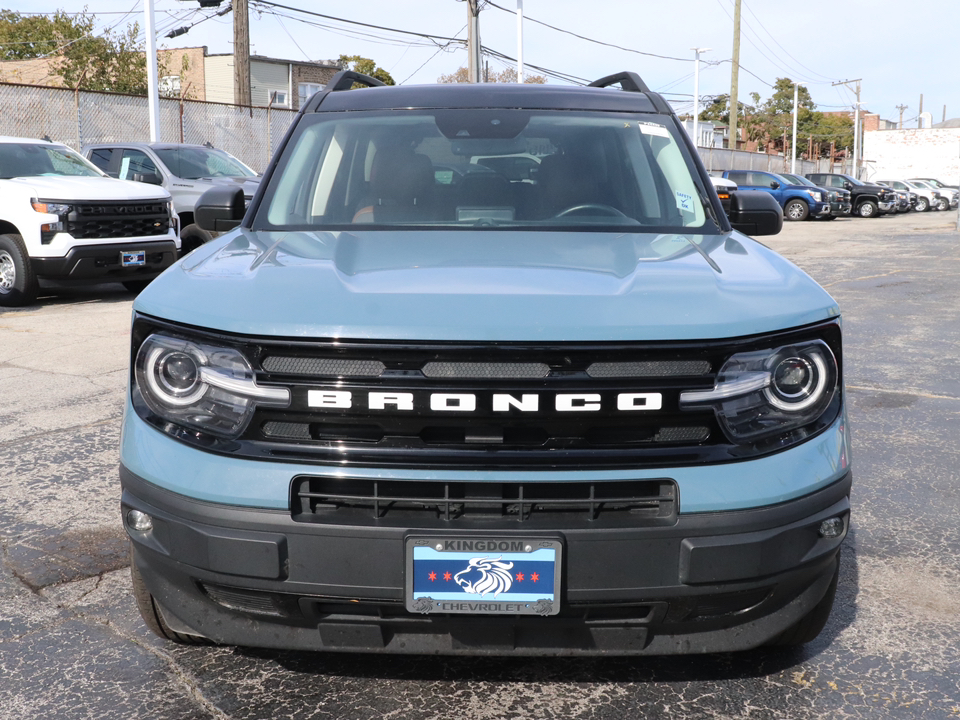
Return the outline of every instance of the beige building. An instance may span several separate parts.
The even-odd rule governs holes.
[[[162,96],[234,104],[234,62],[232,53],[208,55],[206,47],[159,49],[159,91]],[[251,56],[251,102],[253,106],[267,106],[273,97],[273,106],[297,110],[304,101],[326,84],[333,75],[341,69],[334,61],[318,62],[303,62]],[[46,58],[0,62],[0,82],[61,87],[65,86],[63,79],[56,71],[57,58]]]
[[[333,61],[314,63],[282,60],[258,56],[251,56],[250,63],[251,89],[251,104],[255,106],[267,106],[273,96],[273,106],[298,110],[302,103],[327,83],[341,68]],[[204,60],[207,96],[208,101],[234,104],[234,56],[230,54],[207,55]]]

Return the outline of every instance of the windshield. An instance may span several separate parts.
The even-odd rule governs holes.
[[[819,187],[814,183],[806,178],[802,176],[791,174],[785,174],[782,176],[786,178],[793,184],[805,185],[812,187]]]
[[[700,229],[708,234],[720,232],[704,205],[706,195],[695,178],[685,147],[676,141],[675,129],[657,116],[617,113],[588,113],[502,109],[450,109],[442,110],[334,113],[303,117],[279,162],[255,222],[256,229],[378,229],[395,227],[601,229],[649,231],[655,229]]]
[[[858,179],[851,176],[842,175],[842,177],[849,182],[854,185],[861,186],[866,184]]]
[[[103,173],[77,153],[65,146],[34,143],[0,143],[0,179],[8,179],[16,177],[63,176],[104,177]]]
[[[185,179],[196,179],[208,177],[255,177],[256,173],[237,159],[222,150],[212,149],[201,147],[175,147],[173,148],[154,149],[157,155],[172,175]]]
[[[926,182],[918,180],[914,180],[911,184],[915,187],[923,189],[935,189],[931,185]]]

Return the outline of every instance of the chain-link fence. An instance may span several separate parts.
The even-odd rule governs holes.
[[[758,171],[778,173],[791,171],[790,157],[721,148],[699,147],[699,153],[706,168],[712,174],[718,174],[725,170]],[[796,164],[796,173],[800,175],[819,172],[824,173],[849,173],[853,161],[846,161],[831,164],[830,158],[821,158],[814,160],[797,159]]]
[[[148,103],[145,97],[15,84],[0,84],[0,134],[33,138],[47,137],[80,150],[85,144],[150,141]],[[281,108],[260,108],[187,100],[161,98],[158,140],[162,142],[209,143],[232,154],[258,172],[265,169],[274,150],[282,139],[296,112]]]
[[[149,140],[148,104],[145,97],[83,91],[77,92],[69,89],[0,83],[0,134],[36,138],[47,137],[79,149],[86,144],[120,142],[145,142]],[[234,155],[258,172],[263,171],[295,116],[295,111],[279,108],[251,107],[196,101],[161,98],[158,138],[162,142],[209,143]],[[789,170],[789,160],[782,156],[715,148],[699,148],[700,155],[708,171],[715,174],[727,170],[753,170],[784,172]],[[829,158],[816,161],[797,160],[798,174],[814,172],[849,172],[848,163],[831,165]]]

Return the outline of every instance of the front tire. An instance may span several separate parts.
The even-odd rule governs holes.
[[[210,241],[213,237],[210,232],[206,231],[196,224],[190,224],[183,228],[180,234],[181,240],[181,257],[185,256],[205,243]]]
[[[171,629],[164,620],[154,599],[147,589],[137,566],[131,545],[131,578],[133,595],[142,618],[149,629],[160,637],[175,643],[196,645],[211,644],[209,640],[200,636],[178,633]]]
[[[787,202],[784,208],[784,218],[793,221],[801,221],[806,219],[809,215],[809,209],[807,204],[800,200],[795,199]]]
[[[0,239],[0,306],[15,307],[32,304],[35,300],[38,292],[38,283],[31,264],[29,256],[22,238],[19,234],[1,234]]]
[[[929,202],[926,198],[920,197],[917,202],[915,209],[918,212],[924,212],[930,209]]]
[[[944,198],[940,198],[938,208],[941,211],[945,211],[949,210],[950,206],[950,202]]]
[[[865,200],[858,206],[857,211],[858,215],[863,218],[877,217],[879,210],[877,203],[871,200]]]

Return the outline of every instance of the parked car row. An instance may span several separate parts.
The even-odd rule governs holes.
[[[796,221],[816,218],[828,220],[847,215],[866,217],[913,211],[946,210],[957,208],[960,195],[956,186],[949,186],[934,179],[882,180],[866,182],[845,174],[835,173],[811,173],[804,176],[795,174],[760,171],[730,171],[722,172],[722,179],[736,184],[734,188],[769,192],[783,208],[785,220]]]
[[[216,236],[193,223],[194,208],[201,194],[212,187],[242,188],[247,204],[260,180],[256,173],[226,152],[202,145],[143,143],[89,146],[80,154],[65,145],[47,140],[0,136],[0,306],[29,305],[37,296],[40,279],[57,284],[117,282],[136,293],[183,255]]]

